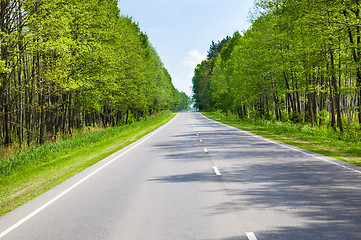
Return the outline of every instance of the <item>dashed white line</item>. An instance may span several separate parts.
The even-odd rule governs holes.
[[[200,142],[202,142],[202,139],[199,139]]]
[[[204,148],[204,152],[208,153],[206,152],[208,152],[207,148]]]
[[[218,177],[219,176],[221,175],[221,174],[217,166],[213,166],[214,171]]]
[[[246,232],[246,234],[249,240],[257,240],[257,239],[254,233],[252,232]]]
[[[296,151],[306,155],[320,160],[332,164],[336,165],[349,171],[355,172],[356,173],[361,174],[361,171],[344,165],[340,163],[327,159],[321,156],[317,156],[313,154],[311,154],[307,152],[303,149],[298,148],[284,143],[269,139],[266,138],[238,128],[224,124],[214,120],[212,120],[202,115],[204,118],[214,122],[216,122],[222,125],[248,135],[262,140],[265,141],[278,145],[282,147]]]

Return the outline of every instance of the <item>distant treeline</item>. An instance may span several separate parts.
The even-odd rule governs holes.
[[[217,43],[212,43],[207,59],[197,66],[193,80],[193,87],[195,106],[201,110],[211,110],[218,109],[225,112],[230,111],[237,114],[241,117],[250,117],[283,120],[297,122],[308,122],[312,124],[322,125],[327,124],[336,130],[341,131],[348,127],[360,127],[361,119],[361,0],[324,1],[302,0],[258,0],[252,16],[252,26],[246,31],[242,33],[236,32],[232,37],[228,37]]]
[[[115,0],[36,0],[0,0],[0,145],[8,145],[15,142],[20,144],[36,142],[40,143],[53,138],[59,133],[71,133],[73,128],[92,125],[112,126],[124,124],[161,110],[178,110],[189,107],[189,100],[186,94],[178,92],[172,84],[170,75],[164,67],[156,51],[149,42],[148,38],[130,18],[121,16]]]

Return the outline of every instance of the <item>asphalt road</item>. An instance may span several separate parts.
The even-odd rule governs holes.
[[[266,139],[207,119],[198,113],[181,113],[165,126],[148,136],[98,163],[0,219],[0,235],[1,239],[52,240],[63,239],[174,240],[180,239],[263,240],[354,240],[361,239],[361,173],[360,168],[329,158]]]

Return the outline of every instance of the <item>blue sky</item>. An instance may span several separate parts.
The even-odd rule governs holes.
[[[134,21],[139,23],[140,29],[148,34],[150,41],[157,51],[170,74],[174,85],[178,90],[186,92],[190,97],[192,94],[191,88],[192,84],[193,71],[197,64],[201,62],[205,57],[212,41],[216,42],[222,39],[228,35],[231,37],[236,30],[241,31],[249,27],[248,14],[253,6],[253,0],[119,0],[119,6],[122,15],[126,15],[131,16]]]

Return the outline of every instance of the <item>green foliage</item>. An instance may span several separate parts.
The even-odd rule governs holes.
[[[37,141],[42,144],[47,139],[55,138],[58,132],[71,133],[74,128],[90,125],[112,126],[130,123],[132,117],[136,120],[155,112],[172,109],[176,98],[171,78],[156,51],[151,45],[147,36],[129,17],[120,16],[120,11],[117,6],[117,0],[72,0],[68,1],[56,0],[25,1],[11,0],[2,2],[2,8],[6,12],[0,18],[1,35],[0,56],[0,122],[0,143],[8,145],[18,139],[21,147],[26,135],[28,145],[32,144],[33,138],[37,135]]]
[[[6,64],[5,61],[0,61],[0,73],[5,74],[11,73],[9,72],[11,71],[7,66],[6,68]]]
[[[213,58],[212,57],[211,59],[204,61],[196,67],[195,71],[195,74],[192,80],[193,84],[193,93],[194,91],[193,99],[196,109],[197,107],[200,111],[204,110],[208,110],[213,108],[213,105],[211,101],[210,90],[210,77],[212,72]]]
[[[359,1],[308,1],[258,0],[252,16],[252,25],[248,30],[241,33],[236,32],[232,38],[227,37],[223,41],[216,44],[212,42],[209,53],[209,58],[197,66],[193,80],[194,101],[197,108],[205,111],[215,109],[220,110],[225,113],[229,112],[236,113],[240,117],[249,117],[290,121],[296,123],[308,122],[312,125],[321,125],[328,124],[336,131],[342,132],[352,122],[361,124],[361,52],[360,31],[361,27]]]
[[[174,93],[175,97],[176,100],[175,100],[173,108],[174,111],[178,111],[189,110],[190,108],[191,100],[189,96],[185,93],[183,92],[179,92],[179,91],[175,89]]]

